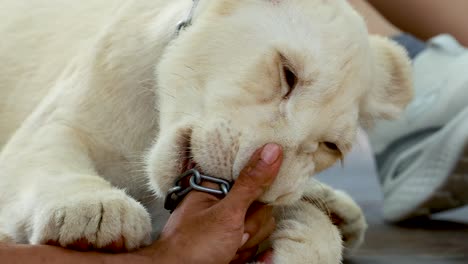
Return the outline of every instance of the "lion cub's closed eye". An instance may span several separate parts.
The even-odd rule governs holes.
[[[288,99],[292,94],[298,83],[298,78],[293,68],[288,61],[284,56],[280,55],[282,64],[281,67],[282,68],[281,75],[282,83],[285,88],[286,91],[283,96],[283,99]]]

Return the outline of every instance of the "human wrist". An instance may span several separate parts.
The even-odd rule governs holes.
[[[193,244],[188,243],[186,237],[175,234],[174,235],[162,238],[161,238],[152,245],[145,254],[151,256],[152,259],[152,263],[173,264],[184,263],[199,264],[203,264],[210,263],[210,258],[207,259],[207,252],[203,252],[198,249],[200,245],[195,243]]]
[[[141,250],[131,253],[129,253],[132,258],[136,259],[138,258],[140,262],[137,263],[159,263],[163,264],[182,263],[192,263],[190,262],[183,262],[186,260],[191,260],[189,259],[185,259],[183,253],[184,251],[179,244],[179,246],[175,243],[166,239],[159,239],[150,246]],[[123,264],[127,264],[130,262],[122,262]]]
[[[102,256],[101,257],[101,261],[98,263],[107,264],[125,264],[132,263],[149,264],[153,263],[149,257],[144,255],[139,254],[134,252],[130,252],[128,253],[106,254]]]

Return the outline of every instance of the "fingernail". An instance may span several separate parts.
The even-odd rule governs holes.
[[[242,238],[241,247],[248,241],[250,237],[249,233],[244,233]]]
[[[267,164],[270,165],[274,164],[278,159],[280,154],[281,149],[279,145],[270,143],[263,148],[261,155],[261,160]]]

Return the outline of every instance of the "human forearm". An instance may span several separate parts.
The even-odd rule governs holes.
[[[4,244],[0,244],[0,257],[2,264],[29,264],[27,263],[41,264],[45,263],[50,264],[61,264],[65,263],[70,264],[112,264],[145,263],[151,263],[150,257],[142,254],[126,253],[128,254],[110,254],[95,252],[80,252],[52,246],[38,246],[26,245]]]

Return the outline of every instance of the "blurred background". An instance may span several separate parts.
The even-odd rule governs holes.
[[[382,218],[381,206],[382,196],[376,173],[372,152],[365,133],[361,131],[358,136],[358,140],[353,150],[347,157],[342,166],[338,164],[317,176],[322,181],[336,188],[346,190],[364,210],[369,226],[364,246],[344,262],[351,264],[403,264],[468,263],[468,207],[437,214],[430,219],[419,219],[397,225],[385,223]]]

